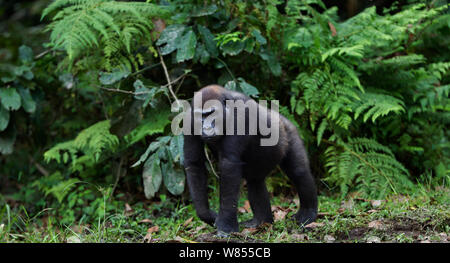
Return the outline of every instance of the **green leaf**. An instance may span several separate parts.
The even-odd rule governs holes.
[[[262,35],[260,31],[256,29],[255,29],[251,32],[252,34],[255,38],[258,43],[262,45],[264,45],[268,42],[267,41]]]
[[[76,178],[70,178],[70,179],[63,181],[52,187],[46,191],[45,192],[46,195],[51,194],[57,199],[59,203],[61,203],[66,195],[70,193],[70,189],[74,187],[80,180]]]
[[[5,132],[0,133],[0,153],[5,155],[10,154],[13,152],[14,147],[14,143],[16,139],[16,131],[15,129],[11,124]]]
[[[258,89],[252,85],[248,83],[242,78],[238,78],[239,84],[240,87],[243,93],[249,96],[256,97],[258,97],[259,93]]]
[[[151,112],[150,117],[142,121],[140,125],[133,130],[127,135],[125,137],[125,141],[130,145],[134,144],[146,136],[148,136],[159,133],[163,132],[166,125],[170,123],[169,117],[171,114],[170,108],[161,108],[159,109],[155,109]]]
[[[314,42],[313,36],[308,30],[308,29],[301,27],[300,27],[294,31],[290,32],[287,32],[284,43],[287,43],[287,46],[284,47],[289,50],[295,47],[300,47],[308,48],[312,46]]]
[[[0,88],[0,101],[7,110],[17,110],[20,108],[21,104],[21,98],[19,94],[16,90],[15,88],[9,87],[7,88]]]
[[[262,51],[261,49],[260,57],[267,62],[267,64],[273,75],[277,76],[281,75],[281,66],[276,57],[274,53],[269,50],[267,50],[263,49]]]
[[[177,51],[176,60],[178,63],[181,62],[192,59],[194,57],[197,41],[195,34],[191,29],[181,37],[177,44]]]
[[[31,95],[29,89],[21,88],[18,89],[21,96],[22,106],[25,111],[29,113],[33,113],[36,109],[36,104]]]
[[[195,53],[194,61],[200,61],[200,63],[204,65],[208,62],[210,58],[210,54],[209,53],[205,48],[205,46],[201,43],[200,42],[197,46]]]
[[[138,79],[134,82],[133,86],[135,89],[135,93],[140,93],[142,94],[137,94],[133,97],[136,99],[140,100],[144,100],[145,101],[148,97],[150,93],[150,89],[146,88],[142,81]]]
[[[33,52],[31,48],[27,46],[23,45],[19,47],[19,57],[20,61],[25,62],[29,62],[33,61]]]
[[[173,167],[173,163],[162,163],[162,168],[163,178],[164,184],[171,194],[175,195],[179,195],[183,193],[185,184],[185,175],[183,169],[177,167]]]
[[[218,8],[217,5],[213,4],[212,5],[204,6],[199,8],[195,8],[191,13],[191,16],[194,17],[198,17],[205,16],[213,14],[217,11]]]
[[[157,141],[152,142],[148,148],[147,149],[145,153],[141,155],[139,160],[131,166],[132,168],[137,166],[146,161],[149,155],[156,150],[161,147],[161,141],[157,140]]]
[[[10,117],[9,111],[7,110],[0,104],[0,131],[2,131],[6,129],[8,125]]]
[[[123,68],[115,68],[111,71],[113,72],[101,72],[99,73],[100,77],[99,80],[101,84],[106,85],[110,85],[115,83],[124,78],[125,78],[129,76],[130,72],[126,67],[121,67]]]
[[[237,91],[237,85],[235,81],[233,80],[228,81],[225,85],[224,88],[232,91]]]
[[[214,35],[211,33],[209,29],[201,25],[198,25],[198,30],[201,38],[206,48],[206,49],[212,57],[216,57],[219,55],[217,47],[217,43],[214,39]]]
[[[170,142],[169,147],[168,149],[171,155],[171,159],[176,162],[178,162],[181,164],[183,164],[184,158],[183,150],[184,140],[184,136],[180,135],[176,136],[173,136]]]
[[[324,118],[319,126],[318,130],[317,131],[317,145],[319,146],[321,142],[323,135],[328,125],[327,119],[325,118]]]
[[[160,161],[156,154],[153,154],[145,163],[143,169],[143,178],[144,192],[147,199],[154,197],[155,193],[159,190],[162,180],[162,174],[160,165]]]
[[[183,25],[179,25],[175,24],[177,25],[171,25],[167,27],[164,29],[156,43],[156,45],[160,46],[161,48],[161,55],[165,55],[169,54],[177,49],[177,42],[178,40],[182,35],[186,28],[187,27]]]
[[[245,46],[245,45],[244,41],[236,40],[238,41],[230,41],[220,46],[221,50],[222,50],[224,55],[228,55],[233,56],[237,55],[242,52]]]
[[[71,89],[75,84],[74,77],[71,73],[63,73],[65,74],[61,74],[58,78],[58,80],[62,82],[63,86],[67,89]]]

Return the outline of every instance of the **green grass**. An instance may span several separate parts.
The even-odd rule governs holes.
[[[93,222],[85,222],[81,220],[69,225],[58,224],[57,217],[48,215],[50,210],[45,210],[31,217],[23,207],[11,209],[6,205],[0,212],[0,242],[199,242],[336,242],[450,242],[450,189],[442,188],[432,190],[422,188],[414,194],[407,196],[392,196],[385,200],[381,200],[381,204],[354,196],[346,200],[331,196],[319,196],[319,217],[315,224],[301,230],[290,217],[297,211],[297,203],[292,197],[277,196],[272,199],[272,205],[277,219],[285,215],[284,219],[275,221],[273,225],[265,225],[255,229],[241,229],[240,233],[232,234],[226,241],[215,236],[215,228],[205,224],[196,217],[192,204],[185,205],[180,202],[174,202],[162,194],[160,202],[139,202],[130,205],[132,209],[121,207],[114,213],[107,213]],[[252,214],[240,208],[239,221],[251,219]],[[217,210],[217,195],[211,194],[211,202]],[[242,208],[246,202],[243,194],[238,204]]]

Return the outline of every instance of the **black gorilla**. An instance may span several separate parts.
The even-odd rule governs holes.
[[[278,164],[288,176],[297,190],[300,200],[300,208],[295,217],[300,226],[315,221],[317,214],[317,196],[315,183],[310,171],[308,158],[302,142],[294,125],[284,117],[258,104],[252,99],[241,93],[230,91],[216,85],[211,85],[203,88],[194,95],[194,101],[200,94],[202,98],[201,115],[195,115],[195,104],[191,108],[191,116],[192,126],[195,119],[200,117],[203,124],[206,117],[214,111],[214,109],[204,109],[204,103],[209,100],[218,100],[224,107],[227,101],[242,101],[252,105],[257,105],[257,116],[263,116],[270,124],[271,117],[270,113],[273,112],[279,121],[279,141],[273,146],[260,146],[260,140],[268,137],[262,135],[259,126],[256,135],[250,135],[247,120],[244,135],[238,135],[234,127],[234,134],[218,135],[205,134],[205,125],[201,126],[203,131],[199,134],[184,135],[184,162],[190,193],[198,216],[202,220],[211,225],[215,224],[221,234],[239,231],[237,216],[237,205],[241,179],[243,178],[247,181],[248,197],[254,217],[252,220],[244,223],[246,227],[254,227],[265,222],[273,222],[269,195],[265,183],[266,177]],[[205,142],[219,161],[220,185],[220,206],[218,214],[209,209],[207,194],[207,177],[205,164],[206,158],[204,150]],[[245,120],[249,119],[249,110],[245,109]],[[238,119],[237,112],[233,110],[234,120]]]

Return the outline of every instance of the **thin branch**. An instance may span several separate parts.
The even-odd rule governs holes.
[[[38,59],[44,56],[53,50],[49,49],[47,50],[46,50],[35,56],[34,59]]]
[[[134,92],[132,91],[118,89],[108,88],[100,86],[100,89],[112,92],[116,92],[121,93],[132,95],[141,95],[151,93],[151,91]],[[184,78],[189,72],[188,72],[181,75],[171,82],[170,84],[173,84]],[[169,82],[168,84],[162,85],[161,84],[160,88],[164,88],[169,86]]]
[[[158,46],[157,51],[158,53],[160,58],[161,64],[164,70],[165,75],[167,80],[168,86],[168,88],[172,96],[173,96],[179,107],[181,107],[181,105],[178,99],[173,90],[171,83],[170,77],[166,66],[162,55]]]
[[[206,146],[205,149],[204,147],[205,155],[209,164],[214,175],[218,178],[219,178],[219,177],[214,168],[210,158],[209,157]]]
[[[161,64],[160,62],[153,64],[143,68],[131,74],[130,76],[134,76],[141,73],[145,71],[153,68]]]

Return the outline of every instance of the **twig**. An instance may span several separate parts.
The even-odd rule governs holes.
[[[223,64],[225,68],[233,79],[238,86],[238,82],[236,78],[232,72],[229,68],[227,64],[221,59],[218,57],[216,57],[217,60]]]
[[[207,150],[206,146],[204,149],[205,153],[205,155],[209,164],[214,175],[218,178],[219,178],[218,174],[216,172],[210,159],[207,151]]]
[[[116,178],[115,182],[111,191],[111,193],[108,199],[109,200],[112,196],[113,195],[116,188],[118,184],[120,177],[122,177],[126,174],[127,170],[124,170],[124,172],[122,175],[122,166],[124,159],[122,156],[118,165],[117,171]]]
[[[181,105],[179,101],[172,88],[170,77],[162,55],[158,46],[157,51],[158,53],[160,58],[161,64],[164,70],[165,75],[167,80],[168,86],[168,88],[172,96],[173,96],[179,107],[181,107]]]
[[[151,93],[151,91],[134,92],[132,91],[118,89],[108,88],[100,86],[100,89],[106,90],[106,91],[122,93],[132,95],[139,95]],[[184,73],[171,82],[170,84],[173,84],[184,78],[188,73]],[[160,88],[168,87],[170,85],[168,84],[164,84],[166,85],[161,85]]]
[[[130,76],[134,76],[143,72],[144,71],[151,69],[161,64],[160,62],[158,63],[156,63],[143,68],[131,74]]]
[[[49,50],[46,50],[35,56],[34,59],[38,59],[44,56],[50,52],[51,52],[51,49],[47,49]]]
[[[33,157],[29,156],[30,162],[32,162],[35,166],[36,168],[42,175],[47,176],[49,175],[49,173],[45,168],[35,161]]]

